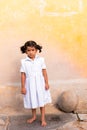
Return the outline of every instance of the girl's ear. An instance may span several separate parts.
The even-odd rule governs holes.
[[[27,54],[27,50],[25,50],[26,55]]]
[[[36,53],[38,51],[35,47]]]

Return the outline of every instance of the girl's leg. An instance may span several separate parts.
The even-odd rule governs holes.
[[[41,115],[41,124],[42,126],[46,126],[47,124],[45,120],[45,107],[40,107]]]
[[[36,119],[36,109],[32,109],[32,118],[27,120],[27,123],[31,123],[30,124],[34,122]]]

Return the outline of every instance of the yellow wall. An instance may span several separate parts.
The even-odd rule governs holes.
[[[14,85],[20,82],[20,74],[19,70],[20,66],[20,59],[24,57],[21,53],[19,48],[22,45],[28,40],[34,40],[43,46],[43,51],[41,55],[45,56],[50,81],[56,81],[60,79],[83,79],[87,77],[87,42],[86,44],[87,38],[87,1],[85,0],[54,0],[56,1],[50,0],[1,0],[0,3],[0,85]]]

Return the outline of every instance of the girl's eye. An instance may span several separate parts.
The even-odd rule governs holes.
[[[29,52],[30,51],[34,51],[34,49],[30,50],[26,50]]]

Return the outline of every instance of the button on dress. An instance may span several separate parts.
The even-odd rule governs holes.
[[[44,58],[36,55],[35,59],[33,60],[28,57],[25,57],[27,58],[21,60],[21,65],[20,72],[24,72],[26,75],[25,87],[27,92],[26,91],[26,95],[24,95],[24,107],[27,108],[34,108],[43,107],[45,104],[50,103],[51,103],[51,98],[50,91],[45,89],[45,83],[42,71],[42,69],[46,69],[46,64],[45,66]]]

